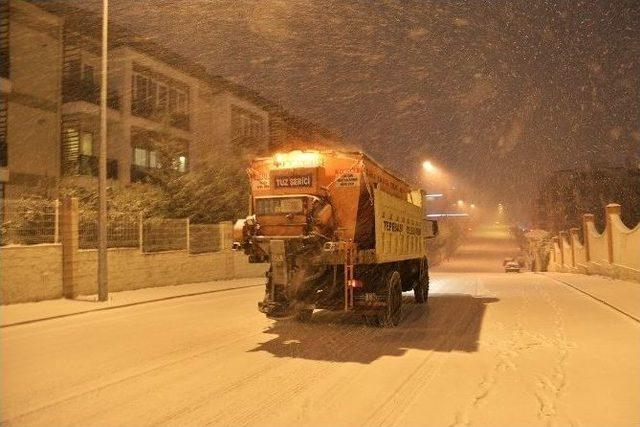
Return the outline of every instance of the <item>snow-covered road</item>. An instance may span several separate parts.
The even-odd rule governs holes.
[[[276,426],[298,425],[499,426],[636,426],[640,424],[640,324],[616,311],[550,278],[531,273],[503,274],[500,260],[516,250],[504,229],[494,227],[478,230],[456,256],[434,271],[428,311],[414,303],[407,293],[403,324],[395,329],[368,328],[357,319],[334,313],[317,312],[310,324],[270,321],[256,311],[262,289],[246,288],[76,316],[1,329],[1,417],[3,424],[48,426],[245,425]]]

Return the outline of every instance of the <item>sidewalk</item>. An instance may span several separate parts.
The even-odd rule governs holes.
[[[618,280],[602,276],[597,276],[567,273],[546,272],[541,274],[556,280],[563,282],[620,311],[640,322],[640,283],[628,281]]]
[[[248,287],[264,286],[264,278],[241,279],[214,281],[162,287],[148,288],[110,293],[108,301],[98,303],[96,295],[90,296],[82,296],[75,300],[66,299],[48,300],[36,302],[13,304],[0,306],[0,328],[55,318],[64,317],[88,312],[104,310],[175,298],[211,293]]]

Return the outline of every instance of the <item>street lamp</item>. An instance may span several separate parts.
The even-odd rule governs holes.
[[[98,296],[98,301],[106,301],[108,297],[107,243],[107,196],[106,192],[107,180],[107,76],[108,32],[108,0],[103,0],[102,31],[101,85],[100,94],[100,133],[99,160],[98,196],[99,200],[98,231],[98,263],[97,274]]]
[[[430,173],[434,173],[438,171],[437,167],[431,162],[432,161],[427,160],[422,163],[422,165],[423,169],[427,172]]]

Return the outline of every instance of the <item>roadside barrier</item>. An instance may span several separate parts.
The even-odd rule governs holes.
[[[603,232],[599,233],[595,226],[593,214],[583,214],[583,229],[573,228],[560,232],[558,236],[552,237],[551,253],[548,269],[550,271],[590,274],[598,274],[620,279],[640,281],[640,223],[632,229],[627,228],[620,218],[621,208],[619,204],[608,204],[605,209],[606,226]]]

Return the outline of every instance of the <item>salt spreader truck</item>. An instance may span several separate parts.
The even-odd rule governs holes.
[[[269,262],[264,300],[258,303],[259,310],[271,318],[295,318],[301,321],[310,319],[314,309],[343,310],[361,314],[369,325],[395,326],[401,321],[402,291],[414,290],[416,303],[423,304],[427,302],[429,286],[428,262],[426,254],[427,240],[437,234],[437,222],[426,220],[424,192],[419,190],[412,191],[409,185],[361,152],[333,151],[292,151],[254,160],[248,170],[251,184],[251,213],[247,218],[236,222],[234,232],[235,246],[243,248],[252,263]]]

